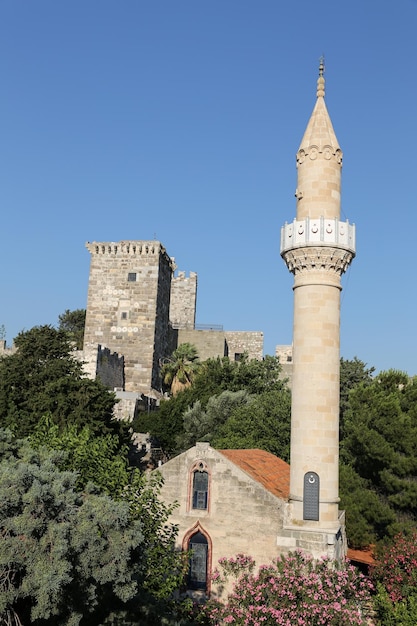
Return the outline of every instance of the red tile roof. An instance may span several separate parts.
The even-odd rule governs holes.
[[[263,450],[257,449],[242,449],[240,450],[220,450],[218,451],[262,485],[270,492],[274,495],[280,498],[288,499],[289,495],[290,479],[290,466],[284,461],[272,454]]]
[[[348,548],[347,553],[347,558],[354,562],[361,563],[368,565],[375,565],[375,559],[374,559],[372,547],[368,548],[369,549],[356,550]]]

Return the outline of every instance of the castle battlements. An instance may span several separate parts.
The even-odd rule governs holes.
[[[178,271],[177,275],[173,278],[173,280],[182,281],[192,280],[196,280],[197,278],[197,274],[198,273],[190,271],[188,278],[185,271]]]
[[[113,242],[86,242],[86,247],[92,255],[108,256],[115,257],[121,257],[125,256],[130,258],[135,257],[157,257],[162,256],[169,264],[172,270],[175,271],[175,261],[167,253],[165,247],[158,241],[132,240],[127,241]]]

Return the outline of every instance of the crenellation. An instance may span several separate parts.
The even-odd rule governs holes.
[[[119,242],[87,242],[86,246],[91,254],[106,256],[104,255],[123,257],[129,258],[133,256],[144,257],[162,256],[174,269],[174,259],[170,258],[162,244],[156,241],[123,241]]]

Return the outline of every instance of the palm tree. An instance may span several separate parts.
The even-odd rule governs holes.
[[[190,386],[199,367],[197,350],[195,346],[189,343],[184,343],[179,345],[168,360],[161,366],[161,376],[164,384],[170,387],[171,394],[174,396],[184,389]]]

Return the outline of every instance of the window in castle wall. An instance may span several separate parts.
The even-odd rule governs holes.
[[[128,282],[136,282],[137,278],[137,274],[135,272],[131,272],[129,273],[128,274]]]
[[[208,542],[206,537],[200,532],[196,532],[190,539],[188,547],[191,553],[189,565],[188,585],[190,589],[200,589],[206,591],[207,587],[207,572],[208,550]]]
[[[239,362],[237,361],[241,361],[244,355],[242,354],[244,353],[235,353],[234,356],[234,361]]]
[[[126,320],[127,318],[127,312],[122,312],[121,315],[121,319]]]
[[[205,471],[196,470],[193,474],[193,487],[192,508],[197,509],[206,510],[208,505],[208,473]]]

